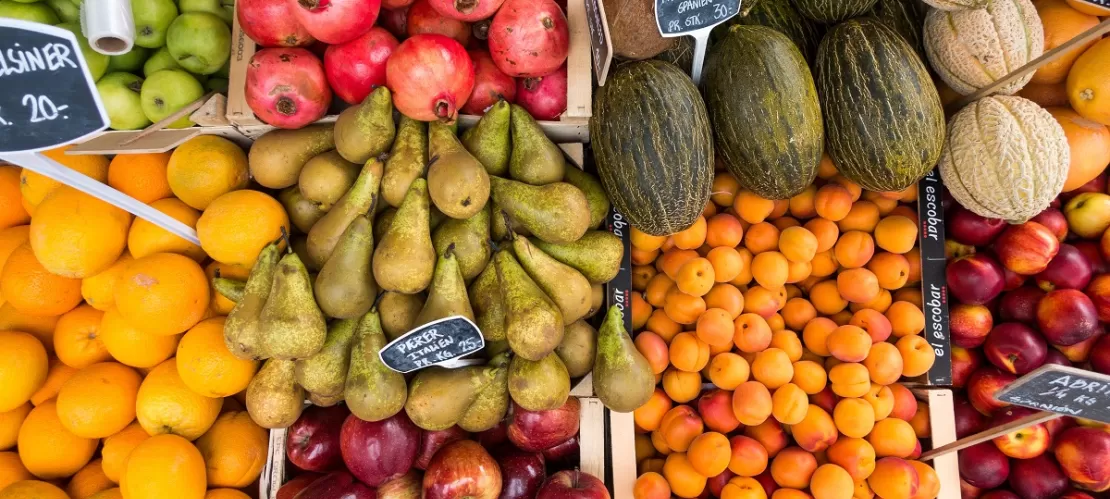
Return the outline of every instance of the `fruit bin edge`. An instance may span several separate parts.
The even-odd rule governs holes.
[[[567,17],[570,38],[569,53],[566,63],[568,72],[567,93],[567,109],[558,121],[537,121],[547,136],[558,143],[579,142],[589,142],[588,122],[592,114],[592,72],[590,38],[586,13],[585,0],[569,0],[567,4]],[[245,82],[248,63],[258,49],[255,43],[247,37],[240,25],[237,14],[233,19],[229,80],[226,110],[227,120],[245,134],[253,138],[273,128],[259,120],[249,108],[245,95]],[[462,127],[468,128],[477,122],[479,116],[460,114],[459,122]],[[316,123],[333,123],[338,115],[330,113]]]

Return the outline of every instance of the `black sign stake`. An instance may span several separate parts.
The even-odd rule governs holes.
[[[656,21],[660,33],[664,37],[691,36],[695,38],[695,50],[691,75],[695,84],[699,84],[711,29],[740,13],[741,0],[655,0]]]
[[[462,357],[472,354],[485,347],[484,339],[477,326],[470,320],[462,316],[453,316],[423,325],[408,332],[386,345],[380,352],[380,358],[387,367],[403,374],[434,365],[449,367]]]

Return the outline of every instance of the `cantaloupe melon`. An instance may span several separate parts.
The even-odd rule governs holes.
[[[954,199],[964,207],[984,217],[1003,219],[1011,223],[1022,223],[1039,214],[1061,191],[1068,174],[1070,155],[1068,142],[1062,127],[1049,112],[1027,99],[1011,96],[993,96],[981,99],[962,109],[949,123],[946,143],[938,166],[943,179]]]
[[[955,91],[967,95],[998,80],[1042,54],[1044,47],[1044,32],[1035,8],[1029,0],[989,0],[987,7],[980,9],[953,11],[933,10],[927,15],[924,30],[926,54],[936,72]],[[1014,94],[1032,78],[1032,73],[999,89],[997,93]]]
[[[924,0],[924,2],[934,8],[946,11],[956,11],[970,9],[976,9],[984,7],[988,0]]]

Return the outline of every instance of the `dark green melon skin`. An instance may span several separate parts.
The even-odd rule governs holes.
[[[885,22],[907,41],[914,49],[920,58],[924,61],[925,55],[922,31],[928,6],[920,0],[879,0],[870,14]]]
[[[867,189],[877,191],[902,190],[916,183],[936,165],[943,146],[946,126],[940,98],[926,68],[908,43],[884,22],[866,17],[851,20],[831,28],[819,47],[816,81],[826,128],[826,150],[842,174]]]
[[[592,146],[599,177],[614,207],[637,229],[653,235],[669,235],[688,228],[697,220],[709,199],[714,169],[713,139],[705,106],[701,96],[690,78],[675,66],[664,61],[648,60],[623,64],[610,74],[604,86],[597,89],[589,126]]]
[[[788,0],[759,0],[746,15],[740,15],[733,18],[726,23],[714,29],[713,35],[716,43],[724,38],[731,26],[740,25],[756,25],[769,27],[789,37],[802,52],[807,62],[811,63],[815,60],[817,48],[824,33],[824,27],[801,15]]]
[[[875,5],[877,0],[791,0],[802,15],[808,18],[821,23],[830,24],[839,22],[868,13]]]
[[[786,35],[766,26],[733,26],[708,60],[702,82],[703,94],[713,131],[716,156],[738,180],[740,185],[767,199],[785,199],[800,193],[814,181],[824,148],[824,130],[821,112],[814,81],[801,51]]]

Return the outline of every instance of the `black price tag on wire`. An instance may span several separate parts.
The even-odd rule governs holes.
[[[1067,366],[1048,364],[1029,372],[994,395],[997,400],[1016,405],[1059,414],[1110,423],[1110,376]]]
[[[741,0],[655,0],[655,11],[657,27],[662,37],[692,36],[695,40],[695,50],[691,75],[695,84],[699,84],[711,29],[737,15],[741,9]]]
[[[380,352],[380,358],[387,367],[402,373],[407,373],[435,365],[450,367],[461,358],[479,351],[485,346],[484,340],[477,326],[470,320],[461,316],[454,316],[437,320],[411,330],[388,344]]]

